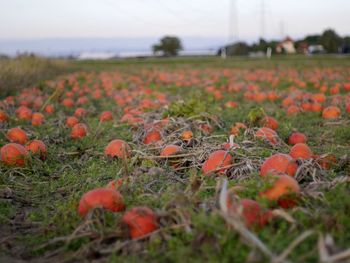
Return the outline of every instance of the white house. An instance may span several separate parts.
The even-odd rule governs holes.
[[[281,53],[283,52],[287,54],[292,54],[296,53],[296,48],[295,50],[294,42],[290,37],[286,37],[284,40],[277,45],[276,50],[277,53]]]

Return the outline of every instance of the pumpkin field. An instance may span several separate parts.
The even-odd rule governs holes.
[[[249,59],[189,58],[144,60],[67,62],[68,71],[50,79],[43,79],[37,83],[0,97],[0,262],[280,262],[350,262],[350,62],[349,58],[325,57],[274,58],[270,60]]]

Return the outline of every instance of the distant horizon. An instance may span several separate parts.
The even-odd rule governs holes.
[[[151,51],[151,46],[161,38],[157,37],[83,37],[79,38],[75,38],[53,38],[31,39],[0,40],[0,53],[10,55],[14,55],[18,52],[29,52],[38,53],[44,55],[72,55],[84,52],[142,52]],[[195,37],[186,37],[181,39],[185,50],[214,49],[221,45],[225,44],[225,38]]]
[[[76,36],[57,36],[35,37],[2,37],[0,34],[0,42],[11,41],[31,41],[60,39],[118,39],[116,38],[123,39],[135,39],[146,38],[159,39],[162,37],[167,35],[174,36],[181,38],[208,38],[213,39],[217,38],[222,39],[226,39],[228,43],[233,40],[228,36],[222,35],[210,35],[206,36],[202,35],[181,35],[169,32],[168,34],[157,35],[135,36],[122,36],[124,35],[119,36],[115,35],[116,36]],[[290,36],[293,39],[298,39],[303,38],[310,35],[320,35],[326,30],[330,29],[335,31],[339,35],[343,37],[350,36],[350,32],[342,34],[337,28],[331,26],[325,27],[318,30],[319,31],[308,32],[301,34],[294,35],[287,32],[283,33],[284,37]],[[254,35],[255,36],[249,36],[236,39],[233,41],[236,42],[238,41],[251,42],[257,41],[262,37]],[[271,35],[273,36],[264,37],[264,39],[269,41],[272,40],[277,40],[283,38],[281,35]]]
[[[151,46],[157,42],[161,37],[155,36],[141,37],[137,37],[57,37],[35,38],[14,38],[6,39],[0,38],[0,54],[3,54],[12,56],[18,53],[33,53],[46,56],[59,56],[76,55],[83,52],[147,52],[151,51]],[[227,37],[221,36],[214,37],[196,36],[178,36],[183,43],[184,51],[192,51],[217,49],[221,46],[232,43]],[[333,28],[326,28],[318,32],[310,33],[303,36],[294,36],[286,34],[285,37],[289,36],[294,40],[301,39],[308,35],[322,34],[323,30],[330,29],[337,30]],[[259,38],[252,38],[248,39],[239,39],[232,42],[242,41],[246,42],[250,44],[259,40]],[[265,39],[269,41],[274,40],[282,40],[282,38],[278,36],[273,38]]]

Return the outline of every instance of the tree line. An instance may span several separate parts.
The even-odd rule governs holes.
[[[305,53],[305,49],[309,46],[316,45],[321,45],[326,53],[350,53],[350,36],[342,37],[333,29],[328,29],[319,35],[309,35],[302,39],[296,40],[294,44],[296,51],[300,53]],[[268,41],[262,38],[261,37],[258,41],[250,45],[247,43],[242,41],[230,44],[218,50],[218,55],[220,55],[224,50],[227,56],[242,55],[247,55],[251,52],[256,52],[260,51],[264,52],[271,47],[272,53],[276,53],[276,49],[281,41],[274,40]],[[180,39],[175,36],[166,36],[160,39],[159,43],[152,46],[153,54],[164,56],[176,56],[183,47]]]
[[[342,37],[338,35],[336,31],[331,29],[326,29],[322,34],[318,35],[309,35],[302,39],[296,40],[294,44],[296,50],[302,53],[304,48],[308,46],[317,45],[322,45],[326,53],[350,53],[350,36]],[[251,52],[256,52],[261,51],[266,52],[267,48],[272,48],[272,53],[276,53],[276,48],[281,41],[274,40],[268,41],[264,39],[260,38],[259,41],[250,45],[243,41],[230,44],[224,47],[226,52],[226,55],[230,56],[235,55],[247,55]],[[222,49],[219,49],[217,54],[221,55]]]

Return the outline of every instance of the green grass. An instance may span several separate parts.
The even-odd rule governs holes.
[[[12,246],[0,248],[0,254],[18,258],[35,260],[52,254],[52,259],[80,261],[102,258],[111,262],[245,262],[252,250],[251,245],[247,244],[238,233],[223,220],[218,207],[218,184],[220,177],[203,176],[199,168],[176,172],[163,161],[143,158],[136,154],[128,160],[128,175],[121,160],[108,160],[103,155],[103,151],[108,142],[116,138],[127,140],[134,150],[142,151],[149,155],[158,155],[160,151],[147,149],[134,139],[139,131],[127,125],[120,125],[119,120],[124,110],[115,104],[112,98],[105,96],[101,101],[91,100],[91,104],[85,106],[89,111],[89,115],[81,121],[89,125],[89,136],[75,142],[69,138],[69,129],[64,126],[65,116],[74,114],[74,109],[60,109],[58,101],[54,102],[58,112],[48,118],[43,126],[35,127],[12,116],[8,124],[1,126],[0,147],[7,143],[5,134],[8,127],[20,126],[30,133],[30,137],[44,140],[49,150],[47,159],[43,161],[33,158],[30,165],[24,168],[8,168],[1,164],[0,189],[0,223]],[[167,85],[160,83],[156,77],[150,80],[146,88],[167,93],[171,101],[167,108],[157,110],[157,116],[169,116],[176,119],[181,118],[195,130],[195,137],[206,138],[188,119],[205,114],[218,116],[221,127],[215,126],[214,135],[228,135],[231,126],[236,122],[244,122],[253,129],[255,124],[249,122],[249,113],[258,107],[264,108],[265,112],[279,120],[278,134],[284,142],[294,128],[307,135],[309,144],[315,154],[333,153],[341,161],[329,171],[323,171],[326,182],[342,176],[348,176],[350,171],[348,158],[350,143],[349,115],[343,112],[340,124],[328,125],[317,113],[305,113],[295,116],[287,116],[277,103],[265,102],[260,105],[242,100],[242,93],[225,94],[221,101],[203,91],[206,86],[214,85],[218,87],[227,85],[229,78],[222,75],[213,82],[205,85],[201,81],[187,88],[180,87],[173,83]],[[319,262],[317,243],[320,235],[331,234],[339,251],[347,249],[350,242],[350,186],[347,181],[328,189],[318,188],[312,194],[304,192],[297,208],[284,211],[294,219],[294,224],[279,216],[262,229],[250,230],[277,256],[292,242],[306,231],[313,230],[313,234],[293,249],[287,258],[292,262]],[[315,57],[309,58],[297,57],[276,57],[270,60],[201,58],[151,59],[140,60],[75,62],[69,65],[70,70],[93,72],[94,81],[88,82],[85,76],[79,73],[79,85],[92,87],[99,82],[97,74],[102,71],[118,71],[124,76],[112,89],[133,88],[133,82],[126,78],[132,75],[148,82],[143,70],[174,72],[185,75],[191,70],[202,71],[201,80],[205,79],[208,69],[218,72],[238,70],[239,83],[244,74],[254,70],[279,68],[279,70],[296,69],[300,78],[309,80],[305,72],[318,68],[332,68],[344,72],[341,79],[323,79],[330,85],[350,77],[350,62],[349,58],[327,57]],[[127,207],[148,206],[161,215],[161,231],[144,240],[133,242],[123,235],[123,229],[120,223],[122,213],[101,212],[95,219],[100,219],[101,226],[97,222],[76,233],[78,227],[88,223],[77,214],[77,206],[82,195],[86,192],[97,187],[104,187],[110,180],[123,178],[127,181],[120,189]],[[251,140],[254,145],[254,152],[247,149],[236,149],[231,153],[238,161],[239,155],[254,160],[261,160],[277,152],[288,153],[289,148],[284,145],[273,147],[248,135],[237,136],[234,141],[241,143],[245,140]],[[247,187],[240,197],[257,199],[265,206],[269,205],[258,198],[258,193],[267,185],[255,170],[245,179],[233,179],[229,181],[230,187],[239,184]],[[98,115],[102,110],[113,110],[116,120],[112,123],[103,123],[99,126]],[[46,243],[61,237],[73,237],[77,234],[92,232],[91,236],[78,238],[65,242]],[[276,90],[285,92],[292,84],[290,79],[283,77]],[[124,248],[107,254],[99,254],[99,249],[115,247],[125,241]],[[227,100],[239,101],[238,109],[230,109],[222,107]],[[225,141],[225,136],[211,138],[210,143],[217,145]],[[257,252],[257,262],[269,262],[268,258]],[[42,87],[50,95],[54,90],[44,82]],[[263,87],[270,87],[265,81],[250,81]],[[300,182],[303,189],[308,186],[309,182]],[[29,229],[21,228],[22,224],[30,224]],[[311,83],[307,90],[315,92]],[[7,109],[12,115],[14,109]],[[10,188],[11,195],[6,194]]]

